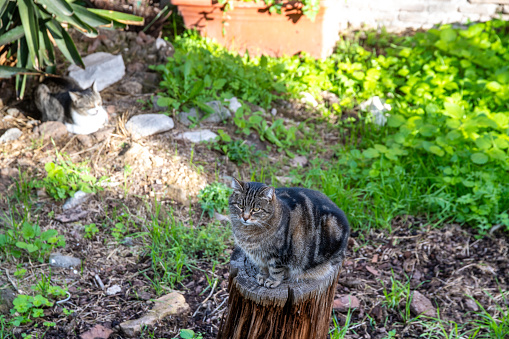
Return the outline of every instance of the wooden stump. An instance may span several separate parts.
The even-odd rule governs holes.
[[[318,281],[310,281],[295,283],[284,282],[276,288],[271,289],[259,286],[256,282],[257,269],[241,250],[236,248],[231,256],[229,283],[229,305],[225,321],[224,315],[217,338],[222,339],[324,339],[328,334],[334,296],[340,268],[330,276]]]

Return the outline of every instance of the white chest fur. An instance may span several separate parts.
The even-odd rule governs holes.
[[[104,124],[108,122],[108,115],[105,109],[101,106],[89,110],[91,114],[85,115],[81,115],[74,111],[71,112],[71,116],[73,120],[73,124],[66,123],[67,130],[72,133],[77,134],[90,134],[95,132],[104,126]]]

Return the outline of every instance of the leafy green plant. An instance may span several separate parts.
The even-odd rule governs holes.
[[[181,339],[202,339],[203,337],[201,333],[196,333],[192,330],[188,329],[181,329],[179,334]]]
[[[64,26],[69,25],[74,27],[80,32],[90,37],[97,36],[97,27],[123,27],[127,24],[134,25],[143,25],[143,18],[128,14],[98,9],[87,9],[77,2],[65,0],[8,0],[0,2],[0,47],[0,55],[5,55],[9,59],[15,57],[16,67],[9,67],[0,65],[0,78],[10,77],[21,72],[26,73],[21,77],[17,75],[17,89],[22,95],[25,89],[27,73],[44,72],[53,73],[56,68],[56,60],[53,44],[55,44],[69,62],[85,67],[76,47]]]
[[[99,232],[99,230],[94,222],[90,224],[85,226],[85,236],[83,237],[91,239],[95,236],[95,234]]]
[[[32,296],[26,295],[18,295],[13,302],[14,307],[11,311],[11,314],[15,315],[17,311],[19,315],[15,316],[11,323],[15,326],[20,326],[20,324],[27,323],[31,322],[33,318],[38,318],[44,315],[43,307],[48,306],[53,306],[53,302],[51,302],[46,298],[41,295]]]
[[[17,258],[21,257],[24,253],[33,258],[43,262],[56,247],[65,247],[65,240],[62,235],[58,235],[58,231],[52,229],[42,232],[40,226],[29,221],[25,220],[18,224],[15,224],[13,228],[7,230],[5,234],[0,234],[0,246]]]
[[[254,146],[247,145],[245,140],[232,140],[230,136],[221,129],[217,131],[219,135],[218,140],[210,143],[209,147],[223,153],[227,156],[229,160],[239,164],[248,162],[249,163],[254,162],[262,156],[262,152],[257,150]]]
[[[204,188],[198,193],[198,197],[201,207],[203,211],[208,213],[210,217],[213,217],[215,212],[222,213],[226,213],[228,206],[228,199],[232,192],[232,189],[224,184],[217,182],[208,185]]]
[[[35,292],[35,296],[19,294],[13,301],[14,306],[10,313],[14,316],[10,323],[16,326],[20,326],[20,324],[31,323],[34,318],[38,318],[44,316],[44,307],[51,307],[55,303],[49,300],[67,295],[67,290],[58,286],[51,285],[51,278],[42,274],[40,280],[30,288]]]
[[[190,32],[181,37],[177,37],[173,43],[176,52],[166,65],[159,65],[153,68],[162,74],[163,81],[159,84],[166,91],[160,94],[157,105],[177,110],[187,110],[195,106],[207,113],[213,113],[213,111],[206,103],[212,100],[219,100],[228,99],[234,96],[246,101],[266,107],[277,96],[273,93],[284,91],[284,87],[281,83],[274,81],[273,76],[267,69],[258,67],[257,61],[231,53],[219,45],[210,43],[208,39],[201,38],[195,33]]]
[[[95,193],[98,191],[103,189],[101,183],[107,179],[106,177],[102,177],[98,180],[93,176],[89,174],[89,169],[86,165],[86,163],[75,164],[71,161],[58,154],[59,161],[57,163],[49,162],[45,164],[46,176],[43,180],[35,180],[32,182],[32,186],[38,188],[44,188],[47,194],[56,200],[62,200],[73,196],[79,190],[88,193]]]

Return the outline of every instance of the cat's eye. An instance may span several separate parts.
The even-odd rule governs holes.
[[[253,212],[257,212],[260,211],[260,208],[253,208],[252,210]]]
[[[239,209],[243,209],[244,207],[244,206],[239,204],[235,204]]]

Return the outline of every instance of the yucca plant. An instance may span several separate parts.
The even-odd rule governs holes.
[[[79,1],[73,0],[0,0],[0,78],[9,78],[16,75],[16,89],[18,96],[22,97],[25,89],[27,75],[41,73],[41,72],[54,73],[56,64],[55,51],[54,47],[58,48],[68,61],[84,68],[81,57],[71,37],[66,29],[71,25],[82,33],[90,37],[98,36],[96,28],[100,27],[111,28],[122,28],[126,25],[143,25],[144,19],[134,15],[106,10],[86,8]],[[10,65],[6,66],[8,60]]]

